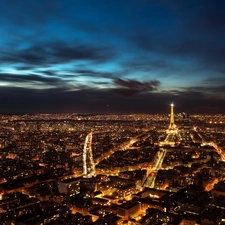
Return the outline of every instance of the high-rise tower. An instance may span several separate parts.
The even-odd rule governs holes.
[[[174,133],[177,129],[176,126],[174,122],[174,104],[173,103],[169,106],[171,106],[170,121],[169,127],[167,131],[168,132],[173,132],[174,130]]]
[[[170,119],[170,123],[168,128],[166,132],[167,134],[167,135],[164,141],[162,142],[160,142],[160,146],[168,146],[166,145],[174,146],[180,143],[180,138],[181,140],[180,136],[179,131],[175,124],[174,117],[174,105],[173,103],[169,106],[171,106]]]
[[[92,147],[92,132],[91,132],[86,136],[85,140],[83,152],[83,175],[86,176],[91,176],[95,175],[95,164],[93,160]]]

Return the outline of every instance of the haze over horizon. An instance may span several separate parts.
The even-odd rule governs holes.
[[[0,19],[0,30],[1,34],[0,47],[0,113],[158,113],[169,113],[169,103],[174,102],[176,111],[189,113],[225,113],[225,49],[225,0],[203,0],[195,1],[161,0],[155,1],[149,0],[82,0],[1,0],[0,5],[1,10]]]

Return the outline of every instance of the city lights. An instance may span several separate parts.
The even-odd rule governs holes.
[[[224,123],[212,123],[208,121],[225,121],[224,115],[217,116],[195,115],[186,116],[174,110],[174,105],[170,104],[170,116],[165,114],[93,115],[59,114],[37,115],[2,115],[0,120],[1,130],[1,174],[0,217],[4,222],[16,217],[18,221],[23,221],[24,217],[35,220],[41,211],[40,223],[50,223],[59,222],[63,224],[65,220],[74,221],[78,224],[93,224],[100,221],[111,222],[116,221],[117,224],[144,224],[148,221],[157,224],[167,223],[177,219],[182,224],[186,223],[183,215],[188,214],[190,221],[195,221],[196,214],[204,222],[207,218],[209,210],[216,210],[225,207],[219,203],[220,196],[225,196],[224,163],[225,159],[224,150]]]

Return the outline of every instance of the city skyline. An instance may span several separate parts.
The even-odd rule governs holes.
[[[225,82],[224,73],[225,47],[224,43],[225,33],[224,1],[163,1],[128,0],[118,1],[108,0],[107,4],[101,0],[74,1],[70,0],[42,1],[5,1],[0,2],[2,12],[0,16],[2,37],[0,43],[1,64],[0,69],[0,96],[1,108],[0,113],[126,113],[168,113],[169,103],[174,102],[177,112],[196,113],[225,113],[225,109],[221,107],[225,102]]]
[[[225,115],[191,115],[188,120],[181,116],[174,118],[172,103],[170,117],[164,114],[106,115],[50,114],[32,115],[1,115],[1,138],[0,147],[1,151],[0,204],[0,219],[3,224],[74,224],[87,225],[112,224],[122,225],[127,224],[138,225],[161,224],[186,225],[191,224],[224,224],[225,192],[224,163],[225,165],[224,145],[225,141],[224,137]]]

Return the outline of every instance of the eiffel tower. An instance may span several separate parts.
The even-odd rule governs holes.
[[[169,127],[167,131],[167,133],[179,132],[178,131],[178,130],[174,122],[174,104],[173,103],[169,106],[171,106],[170,121]]]
[[[169,128],[168,126],[167,132],[166,130],[167,135],[164,141],[162,142],[160,142],[160,146],[168,146],[166,145],[174,146],[180,143],[180,136],[179,131],[175,124],[174,119],[174,105],[173,103],[169,106],[171,106],[170,121]]]
[[[168,126],[167,132],[167,136],[165,140],[166,143],[172,146],[173,146],[179,143],[180,142],[180,138],[179,131],[175,124],[174,119],[174,105],[173,103],[169,106],[171,106],[170,121],[169,128]]]

